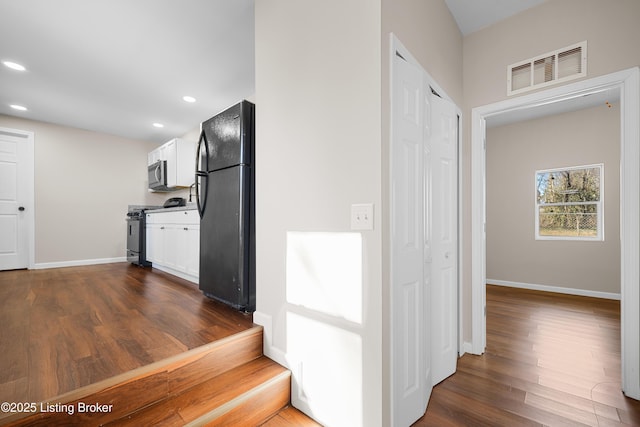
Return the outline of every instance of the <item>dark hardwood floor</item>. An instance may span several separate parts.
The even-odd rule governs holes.
[[[425,416],[416,422],[415,426],[619,426],[640,426],[640,402],[624,397],[621,392],[620,313],[619,301],[565,295],[493,286],[487,286],[487,352],[481,356],[466,354],[459,359],[456,373],[435,387]]]
[[[194,284],[156,270],[146,269],[124,263],[42,270],[0,271],[0,402],[39,402],[181,353],[250,328],[253,324],[252,318],[204,297]]]
[[[144,269],[124,263],[42,270],[0,272],[0,402],[38,402],[175,355],[250,328],[253,324],[250,317],[204,297],[195,285],[156,270]],[[640,403],[624,397],[620,390],[620,304],[614,301],[492,286],[487,286],[487,350],[483,356],[466,355],[459,359],[457,372],[434,388],[427,412],[415,426],[640,426]],[[271,420],[267,425],[295,425],[300,414],[292,408]]]

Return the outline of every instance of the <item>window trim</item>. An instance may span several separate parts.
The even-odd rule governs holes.
[[[605,240],[604,231],[604,163],[592,164],[557,168],[536,170],[534,174],[534,202],[535,240],[575,241],[594,241],[601,242]],[[537,176],[541,173],[547,173],[585,169],[592,169],[594,168],[599,169],[600,178],[599,181],[599,201],[595,202],[550,203],[538,203],[537,192]],[[596,236],[554,236],[540,235],[540,207],[546,206],[587,205],[596,205],[596,221],[597,231]]]

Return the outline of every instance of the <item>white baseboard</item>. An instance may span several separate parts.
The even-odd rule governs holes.
[[[33,269],[42,269],[57,268],[78,266],[82,266],[113,263],[124,262],[128,261],[126,257],[118,257],[116,258],[87,259],[85,260],[76,260],[56,262],[40,263],[36,263],[33,265]]]
[[[264,349],[264,355],[269,358],[281,365],[291,370],[291,365],[284,351],[274,346]]]
[[[263,349],[264,355],[278,363],[288,368],[290,367],[285,352],[273,345],[273,338],[272,317],[265,313],[256,310],[253,314],[253,322],[263,327]]]
[[[487,279],[487,284],[509,287],[550,292],[565,294],[591,297],[615,300],[620,300],[622,296],[618,293],[612,293],[597,291],[579,289],[563,287],[515,282],[501,280]]]
[[[461,357],[465,354],[468,353],[473,354],[472,348],[473,350],[472,343],[464,341],[466,342],[463,342],[462,347],[460,351],[459,357]]]
[[[253,322],[263,327],[263,339],[266,347],[271,346],[272,342],[272,317],[257,310],[253,314]]]

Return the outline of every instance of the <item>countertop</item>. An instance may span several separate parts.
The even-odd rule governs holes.
[[[194,202],[191,203],[188,203],[184,206],[173,207],[169,208],[163,208],[146,210],[145,212],[148,213],[170,212],[176,211],[195,210],[196,210],[198,205]]]

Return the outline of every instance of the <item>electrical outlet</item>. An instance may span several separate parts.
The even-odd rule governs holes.
[[[374,213],[373,204],[352,204],[351,207],[351,230],[374,230]]]

